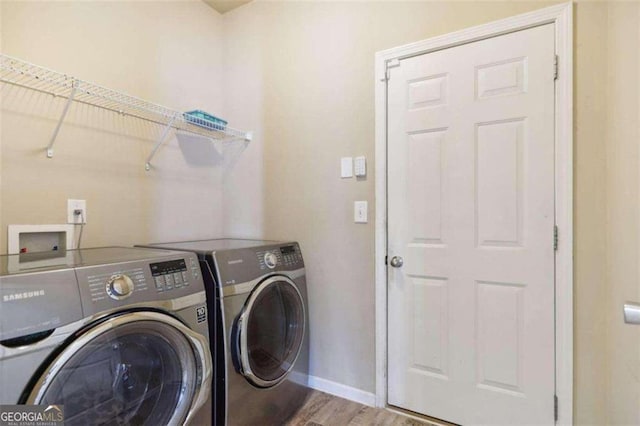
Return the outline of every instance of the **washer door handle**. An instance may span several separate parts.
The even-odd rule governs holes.
[[[197,391],[190,409],[185,420],[185,424],[189,424],[192,418],[197,414],[199,409],[204,405],[211,395],[211,391],[213,378],[213,362],[209,348],[209,340],[202,335],[195,332],[185,327],[181,330],[190,340],[196,352],[201,363],[201,386],[197,388]]]

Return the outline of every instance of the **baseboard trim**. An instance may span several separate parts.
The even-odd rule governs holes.
[[[327,393],[346,399],[360,403],[368,406],[375,407],[376,397],[374,393],[368,392],[352,387],[315,376],[308,376],[308,386],[313,389]]]

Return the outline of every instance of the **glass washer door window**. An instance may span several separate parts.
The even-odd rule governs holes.
[[[111,318],[83,334],[60,353],[33,389],[27,403],[64,405],[65,425],[155,425],[182,424],[189,414],[203,378],[203,365],[210,364],[194,346],[194,338],[203,339],[169,315],[153,312],[134,312]],[[195,340],[199,346],[203,341]]]
[[[271,387],[281,382],[292,369],[301,349],[305,331],[305,307],[303,299],[296,285],[289,278],[282,276],[274,276],[267,279],[257,286],[249,297],[239,318],[238,331],[240,358],[242,372],[251,383],[260,387]]]

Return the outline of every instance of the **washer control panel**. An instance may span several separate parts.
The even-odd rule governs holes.
[[[172,254],[168,252],[168,256],[159,256],[155,259],[147,259],[118,262],[102,265],[91,265],[80,267],[75,270],[82,301],[83,311],[86,314],[101,312],[117,307],[175,299],[204,291],[204,285],[197,256],[191,253]]]
[[[190,285],[190,280],[199,278],[199,270],[197,265],[195,259],[191,258],[192,264],[190,273],[185,259],[174,260],[150,264],[151,272],[154,282],[155,287],[158,292],[168,291]]]
[[[88,280],[93,302],[102,300],[107,296],[114,300],[125,300],[135,292],[145,291],[149,288],[145,276],[145,269],[150,270],[156,292],[165,292],[186,287],[200,278],[200,270],[195,257],[186,259],[172,260],[148,264],[148,269],[143,267],[122,269],[115,273],[99,274],[89,276]]]
[[[104,268],[97,268],[94,270],[87,270],[88,275],[83,278],[84,270],[82,274],[78,273],[81,282],[86,282],[92,302],[96,303],[106,303],[109,299],[118,300],[127,299],[135,293],[142,292],[148,290],[147,281],[145,278],[144,268],[136,265],[131,265],[130,267],[120,268],[116,270],[108,270]]]
[[[128,297],[133,293],[134,289],[134,284],[132,279],[128,275],[124,274],[117,274],[113,275],[107,280],[106,289],[107,294],[113,299],[120,300],[124,299]]]

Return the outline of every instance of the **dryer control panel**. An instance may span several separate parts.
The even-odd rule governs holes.
[[[280,273],[287,274],[294,271],[304,270],[304,262],[299,244],[295,242],[278,243],[238,249],[218,251],[214,253],[218,276],[217,281],[222,287],[251,281],[272,273]]]
[[[278,266],[283,266],[288,269],[295,267],[300,264],[302,264],[302,257],[299,246],[296,244],[290,244],[264,250],[261,250],[256,253],[258,262],[262,270],[274,269]]]

